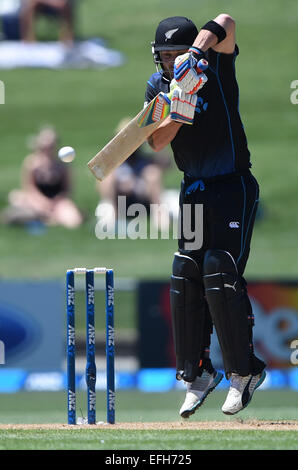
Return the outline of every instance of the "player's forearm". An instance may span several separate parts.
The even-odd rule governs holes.
[[[174,139],[182,124],[178,122],[174,121],[168,116],[152,135],[148,138],[148,142],[152,149],[157,152],[160,151],[170,143]]]
[[[201,29],[193,45],[199,49],[204,52],[211,48],[215,48],[218,42],[217,36],[209,30]],[[213,20],[225,29],[226,33],[226,39],[222,42],[228,43],[234,37],[235,33],[235,22],[231,16],[226,14],[220,14]]]

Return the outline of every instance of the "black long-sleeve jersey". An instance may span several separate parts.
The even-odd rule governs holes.
[[[207,50],[206,57],[210,65],[205,73],[209,80],[199,92],[194,121],[193,125],[184,124],[179,130],[171,144],[177,166],[187,176],[191,178],[211,178],[222,175],[245,171],[250,167],[250,153],[247,147],[247,141],[239,111],[239,91],[235,71],[235,61],[239,51],[236,44],[234,53],[230,54],[218,53],[211,49]],[[145,99],[148,103],[161,91],[168,93],[170,83],[161,72],[156,72],[148,79]]]

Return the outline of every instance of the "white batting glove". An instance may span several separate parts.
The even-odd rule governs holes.
[[[174,75],[175,79],[180,87],[187,93],[194,94],[204,86],[208,79],[206,75],[201,70],[208,67],[200,67],[200,64],[207,62],[203,60],[198,61],[198,57],[197,59],[191,51],[186,53],[177,57],[174,64]]]
[[[171,88],[174,85],[174,89],[172,93],[171,105],[170,110],[171,119],[175,121],[183,123],[192,125],[193,123],[197,101],[197,95],[193,95],[186,93],[176,84],[172,84],[176,80],[172,80]]]

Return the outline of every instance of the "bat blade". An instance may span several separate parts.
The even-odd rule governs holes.
[[[139,147],[140,147],[162,122],[170,112],[169,99],[163,93],[159,93],[148,105],[123,128],[111,141],[107,143],[105,147],[90,160],[87,165],[96,178],[101,181],[120,165]]]

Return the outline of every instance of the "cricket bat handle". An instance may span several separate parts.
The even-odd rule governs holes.
[[[209,65],[207,60],[205,59],[200,59],[200,60],[197,65],[196,69],[197,73],[201,73],[205,71],[208,67],[208,65]]]

